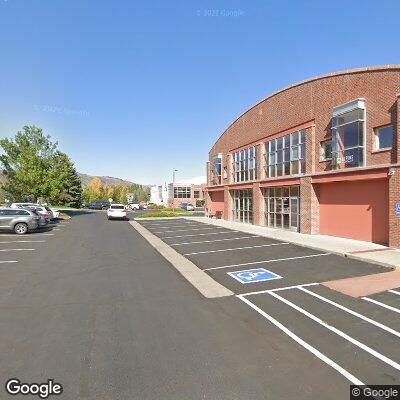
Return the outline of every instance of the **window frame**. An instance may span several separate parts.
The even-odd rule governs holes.
[[[332,159],[332,138],[328,138],[330,139],[325,139],[320,141],[320,156],[319,160],[320,162],[331,161]],[[325,149],[324,145],[329,142],[331,146],[331,150],[330,152],[331,156],[329,157],[325,157]]]
[[[364,98],[359,98],[351,102],[334,107],[333,110],[331,131],[332,141],[332,155],[331,168],[334,170],[343,170],[355,168],[361,168],[366,166],[367,148],[367,137],[366,132],[367,128],[367,120],[366,103]],[[357,127],[357,144],[346,145],[345,129],[354,123]],[[350,158],[354,152],[356,152],[358,160],[355,166]],[[362,143],[359,142],[362,138]]]
[[[237,151],[232,154],[232,170],[233,182],[246,182],[253,181],[257,180],[257,149],[255,145],[247,148],[243,149]]]
[[[374,128],[373,130],[374,138],[374,151],[377,152],[388,150],[390,150],[393,148],[394,128],[392,123],[387,124],[383,125]],[[387,128],[390,127],[391,127],[392,135],[392,143],[390,147],[378,147],[378,143],[380,139],[378,134],[381,129]]]
[[[287,176],[297,176],[305,174],[306,151],[306,129],[300,129],[279,137],[264,142],[264,156],[265,160],[264,167],[264,173],[267,179],[275,178],[279,178]]]
[[[174,186],[173,189],[173,198],[178,199],[187,199],[191,198],[192,190],[191,186]],[[186,195],[189,194],[189,196]]]

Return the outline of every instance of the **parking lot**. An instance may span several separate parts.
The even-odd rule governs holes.
[[[60,231],[66,228],[69,223],[68,219],[64,221],[60,220],[51,222],[45,227],[23,235],[18,235],[14,233],[5,231],[0,231],[0,264],[15,264],[32,257],[32,253],[40,252],[43,246],[48,242]]]
[[[236,297],[267,323],[273,325],[284,336],[288,337],[331,369],[332,374],[337,374],[354,384],[400,384],[400,318],[400,290],[391,290],[378,294],[360,298],[353,298],[327,288],[320,282],[389,271],[383,267],[303,247],[192,220],[174,219],[175,220],[140,221],[141,224],[220,283],[234,292]]]

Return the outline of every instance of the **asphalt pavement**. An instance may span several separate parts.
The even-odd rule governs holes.
[[[17,262],[0,264],[0,375],[4,382],[15,376],[23,382],[43,382],[50,378],[62,384],[64,390],[59,399],[127,400],[228,399],[349,399],[349,380],[260,314],[257,309],[269,312],[291,328],[299,337],[304,336],[334,359],[370,383],[377,381],[399,383],[398,371],[392,366],[350,343],[343,354],[343,340],[313,320],[311,325],[303,323],[307,317],[269,293],[245,296],[242,291],[234,292],[245,297],[233,296],[215,299],[205,299],[145,240],[125,221],[107,221],[104,212],[81,211],[73,214],[71,220],[45,232],[21,236],[0,233],[0,248],[30,248],[34,250],[0,252],[0,260]],[[368,301],[360,300],[359,312],[370,312],[391,331],[344,313],[339,315],[342,330],[351,324],[366,343],[399,362],[396,332],[400,329],[395,313]],[[239,237],[240,233],[221,229],[211,230],[202,224],[192,230],[159,234],[170,238],[171,244]],[[335,306],[311,303],[309,294],[298,289],[289,289],[281,298],[306,307],[313,307],[313,312],[336,321]],[[353,303],[319,285],[313,291],[353,308]],[[384,293],[373,298],[394,307],[399,304],[395,294]],[[208,251],[205,247],[187,247],[182,243],[181,254]],[[243,247],[247,243],[245,238],[220,242]],[[173,226],[169,220],[167,228],[153,227],[158,231],[187,229]],[[216,258],[205,265],[224,266],[226,261]],[[10,396],[2,389],[0,398],[31,398],[27,396]],[[190,255],[197,263],[202,255]],[[321,265],[329,256],[320,256]],[[38,242],[23,244],[24,239]],[[213,245],[212,250],[222,249],[219,245]],[[237,254],[234,263],[242,263]],[[380,269],[373,265],[370,272]],[[251,262],[247,254],[244,262]]]

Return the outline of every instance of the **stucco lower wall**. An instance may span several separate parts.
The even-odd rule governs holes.
[[[388,206],[389,202],[388,179],[381,179],[379,180],[354,182],[338,182],[322,184],[319,185],[319,199],[320,233],[322,234],[380,243],[387,244],[389,239],[388,235],[389,229]]]

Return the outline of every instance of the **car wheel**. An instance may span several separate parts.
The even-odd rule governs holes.
[[[25,234],[28,232],[28,228],[27,224],[23,223],[17,223],[14,227],[14,231],[15,233],[20,235]]]

